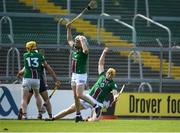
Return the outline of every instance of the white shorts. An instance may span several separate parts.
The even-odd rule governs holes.
[[[93,109],[92,105],[91,105],[85,101],[84,100],[80,100],[80,104],[86,109],[90,108]],[[91,96],[88,94],[85,95],[93,102],[93,103],[99,105],[97,106],[103,107],[103,104],[99,102]]]
[[[32,89],[35,90],[39,90],[40,86],[40,80],[38,79],[24,78],[23,77],[22,86],[24,90],[30,90]]]
[[[81,85],[86,84],[87,80],[87,73],[83,74],[80,74],[72,73],[71,84],[74,82],[77,84],[75,85]]]

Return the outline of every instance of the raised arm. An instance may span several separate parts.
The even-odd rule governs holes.
[[[53,78],[55,82],[55,85],[60,86],[61,83],[60,82],[57,78],[57,77],[54,71],[50,65],[45,61],[44,63],[44,67]]]
[[[71,23],[70,22],[66,24],[67,32],[67,38],[68,44],[71,46],[69,47],[73,47],[74,42],[73,39],[71,29]]]
[[[81,43],[83,51],[83,53],[88,54],[89,50],[87,45],[88,45],[87,39],[83,36],[79,36],[79,39]]]
[[[105,47],[99,59],[98,66],[98,73],[101,74],[104,70],[105,58],[106,54],[108,51],[108,47]]]

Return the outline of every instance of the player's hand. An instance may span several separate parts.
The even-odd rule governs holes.
[[[61,83],[58,79],[55,83],[55,86],[60,87]]]
[[[118,100],[118,95],[114,95],[114,98],[109,107],[112,107],[114,103],[115,104]]]
[[[71,24],[73,23],[69,22],[66,24],[66,28],[69,29],[71,29]]]
[[[103,52],[107,53],[109,49],[108,47],[105,47]]]
[[[119,95],[117,94],[118,95],[114,95],[114,102],[117,102],[118,100]]]
[[[25,71],[19,71],[16,76],[19,78],[23,76],[24,72]]]

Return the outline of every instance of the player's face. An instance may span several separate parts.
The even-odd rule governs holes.
[[[79,39],[76,39],[75,42],[74,46],[76,47],[74,48],[78,48],[76,49],[81,48],[81,43]]]
[[[106,79],[111,80],[112,80],[112,79],[114,76],[112,72],[113,71],[107,71],[106,74]]]

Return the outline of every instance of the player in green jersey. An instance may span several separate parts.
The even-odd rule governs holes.
[[[87,97],[87,96],[83,94],[84,89],[86,85],[87,77],[86,65],[87,65],[88,54],[89,50],[87,44],[88,46],[88,43],[86,37],[79,35],[75,37],[75,41],[73,40],[71,30],[71,23],[67,23],[66,28],[67,26],[67,40],[70,46],[71,48],[72,46],[72,72],[71,87],[73,91],[74,95],[75,102],[76,108],[76,115],[75,122],[81,121],[83,120],[80,111],[80,100],[78,99],[82,99],[92,105],[96,111],[97,114],[101,113],[100,112],[100,107],[96,104],[94,104],[92,100]]]
[[[45,70],[47,70],[53,78],[55,82],[57,81],[57,77],[54,71],[51,67],[52,66],[48,65],[48,68],[44,68],[42,65],[42,71],[40,77],[40,87],[39,92],[44,101],[44,103],[47,105],[45,106],[42,105],[42,100],[40,99],[35,99],[37,100],[36,102],[38,109],[41,109],[37,111],[39,112],[37,119],[42,119],[42,114],[46,112],[47,109],[47,111],[50,119],[51,117],[52,119],[52,109],[50,101],[48,97],[48,94],[47,89],[48,89],[47,85],[47,81],[45,79]],[[28,101],[27,104],[29,103],[31,98],[33,95],[33,90],[30,90],[29,92],[28,99],[27,97]],[[24,73],[25,67],[23,67],[23,69],[18,72],[17,76],[20,78]],[[18,119],[21,120],[22,118],[22,107],[20,107],[18,114]]]
[[[44,66],[50,73],[54,79],[56,83],[54,84],[59,85],[60,85],[60,81],[56,78],[56,76],[54,72],[47,63],[44,58],[41,54],[36,52],[37,46],[36,42],[32,41],[26,43],[26,47],[27,51],[24,55],[24,70],[22,69],[23,70],[19,73],[24,73],[22,87],[23,85],[23,98],[21,106],[22,107],[23,119],[27,119],[27,113],[26,115],[27,106],[29,99],[29,91],[32,89],[34,91],[36,100],[38,106],[38,110],[41,110],[41,101],[39,93],[40,83],[40,79],[42,75],[42,66]],[[49,109],[50,114],[51,113],[51,109]],[[47,98],[46,101],[48,99],[48,95],[47,94]]]
[[[105,99],[109,93],[113,93],[114,99],[115,100],[117,100],[118,93],[117,88],[117,86],[113,80],[113,78],[116,74],[116,70],[113,68],[109,68],[105,74],[105,72],[104,70],[105,56],[108,51],[108,50],[107,46],[103,51],[99,59],[98,67],[98,71],[99,77],[95,84],[93,86],[90,90],[89,94],[85,95],[88,97],[96,104],[103,108],[103,103]],[[60,112],[54,116],[52,120],[56,120],[64,117],[67,115],[72,113],[76,111],[76,107],[75,104],[72,104],[70,107]],[[80,109],[83,109],[92,108],[90,109],[94,108],[90,104],[83,100],[81,100],[80,103]],[[90,121],[94,121],[98,120],[100,115],[97,118],[95,111],[93,110],[92,109],[93,113],[92,117],[87,120]]]

